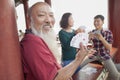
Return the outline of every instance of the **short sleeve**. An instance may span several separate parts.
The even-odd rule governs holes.
[[[113,35],[111,31],[107,31],[106,34],[107,32],[107,42],[111,44],[113,43]]]

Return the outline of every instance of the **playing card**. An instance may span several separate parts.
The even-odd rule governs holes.
[[[97,30],[92,33],[94,34],[100,34],[100,30]]]
[[[86,26],[81,26],[78,28],[85,30],[86,28]]]
[[[89,39],[88,38],[88,34],[86,33],[78,33],[77,35],[73,37],[70,43],[70,46],[77,48],[80,48],[80,43],[81,43],[85,46],[87,46]]]

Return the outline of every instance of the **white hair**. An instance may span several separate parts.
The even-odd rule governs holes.
[[[55,57],[58,63],[61,63],[61,52],[58,48],[58,45],[56,40],[56,36],[53,29],[51,27],[51,30],[49,32],[43,33],[43,28],[39,31],[38,31],[32,26],[31,27],[33,34],[35,34],[37,36],[41,37],[45,42],[48,46],[51,51]],[[34,24],[30,24],[32,25]]]

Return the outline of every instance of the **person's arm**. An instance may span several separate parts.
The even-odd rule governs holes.
[[[89,40],[90,40],[96,36],[92,33],[94,32],[89,32]]]
[[[106,41],[105,38],[100,34],[95,34],[96,38],[97,36],[98,38],[103,44],[106,48],[106,49],[111,50],[112,46],[113,38],[111,31],[110,33],[109,31],[106,37],[107,37]]]
[[[75,34],[81,33],[83,31],[79,28],[75,30]]]
[[[59,70],[57,75],[54,80],[67,80],[73,75],[77,68],[78,68],[85,57],[89,52],[83,47],[83,45],[80,46],[81,48],[76,55],[76,56],[75,60],[66,66]]]
[[[101,39],[100,39],[105,47],[107,48],[105,49],[111,50],[112,46],[113,45],[109,43],[104,39],[106,38],[101,37]]]
[[[67,80],[73,75],[75,71],[78,67],[80,63],[79,61],[75,60],[72,62],[67,66],[66,66],[59,70],[57,75],[55,79],[56,80]]]

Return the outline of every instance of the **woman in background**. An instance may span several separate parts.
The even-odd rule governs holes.
[[[74,22],[73,18],[71,13],[64,13],[61,19],[60,23],[60,27],[62,28],[59,32],[59,37],[62,49],[62,67],[66,66],[67,65],[75,59],[76,52],[77,54],[76,48],[70,46],[70,42],[73,37],[74,36],[78,33],[82,31],[79,29],[76,30],[76,31],[72,29]],[[75,73],[76,73],[80,70],[80,66],[76,71]]]

